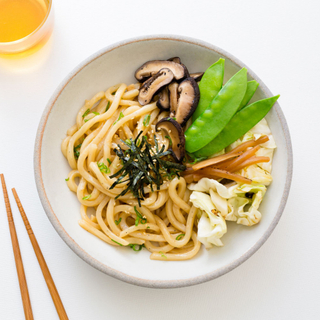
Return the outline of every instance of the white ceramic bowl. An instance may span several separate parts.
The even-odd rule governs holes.
[[[74,252],[92,266],[109,275],[129,283],[147,287],[168,288],[188,286],[204,282],[218,277],[232,270],[251,256],[267,239],[277,224],[284,209],[289,191],[292,173],[292,153],[289,132],[284,116],[277,102],[267,116],[267,118],[278,147],[275,154],[272,173],[274,181],[268,189],[266,196],[261,206],[262,220],[258,225],[250,228],[232,223],[228,223],[228,233],[223,237],[224,247],[217,247],[207,251],[203,247],[195,259],[179,262],[171,262],[153,261],[149,259],[149,252],[143,250],[138,253],[128,249],[110,246],[81,228],[78,224],[80,206],[74,193],[69,190],[65,182],[70,169],[60,150],[60,144],[70,126],[74,124],[76,115],[84,100],[90,98],[98,91],[105,90],[110,86],[120,82],[131,83],[135,82],[134,71],[146,61],[156,59],[166,59],[178,55],[191,72],[203,71],[221,57],[225,58],[225,80],[244,66],[248,69],[248,78],[257,80],[260,84],[255,97],[259,99],[272,96],[271,92],[255,74],[240,61],[225,51],[205,42],[185,37],[160,35],[126,40],[107,47],[91,56],[69,73],[50,99],[44,112],[38,130],[35,147],[34,164],[36,182],[41,201],[49,219],[58,233]]]

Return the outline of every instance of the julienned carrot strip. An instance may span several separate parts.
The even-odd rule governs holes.
[[[262,136],[259,139],[255,140],[250,140],[243,143],[231,150],[229,153],[237,153],[245,150],[250,147],[253,147],[260,144],[267,142],[269,139],[270,138],[266,135]]]
[[[185,171],[181,172],[181,175],[186,176],[194,173],[194,170],[190,167],[188,167]]]
[[[258,145],[256,146],[251,148],[246,151],[231,164],[226,167],[225,170],[230,171],[231,171],[240,164],[251,157],[255,155],[255,154],[260,148],[260,146]]]
[[[230,151],[229,153],[231,153],[231,154],[245,151],[246,149],[253,146],[255,142],[255,140],[251,140],[247,141],[239,145]]]
[[[185,175],[184,178],[187,184],[188,183],[189,184],[193,182],[194,178],[193,179],[193,174],[187,174],[189,175]]]
[[[227,162],[225,163],[231,164],[234,159],[229,162],[225,161],[234,158],[238,158],[242,153],[242,152],[251,147],[254,147],[263,143],[267,142],[270,138],[266,135],[263,136],[256,140],[250,140],[243,143],[238,146],[227,153],[204,161],[202,161],[197,164],[192,166],[193,171],[199,170],[203,168],[217,164],[217,168],[221,166],[219,164],[222,162]]]
[[[203,178],[207,178],[216,180],[220,178],[219,177],[211,175],[205,175],[198,173],[200,174],[196,173],[198,174],[193,174],[193,181],[197,182]]]
[[[224,169],[228,166],[232,164],[237,158],[233,158],[233,159],[225,161],[220,163],[213,167],[219,169]]]
[[[199,162],[199,163],[192,166],[192,169],[195,171],[221,162],[229,159],[232,158],[238,157],[241,153],[240,152],[238,153],[228,153],[203,161]]]
[[[252,182],[252,180],[246,178],[240,175],[229,172],[224,170],[211,168],[206,168],[201,171],[201,175],[205,177],[209,175],[210,176],[214,176],[228,179],[233,180],[238,182],[251,184]],[[194,178],[196,175],[198,174],[194,174]]]
[[[232,168],[232,172],[235,172],[240,170],[251,165],[264,162],[269,162],[271,158],[262,156],[258,157],[254,156],[255,157],[252,157],[243,162],[239,165],[233,169]]]

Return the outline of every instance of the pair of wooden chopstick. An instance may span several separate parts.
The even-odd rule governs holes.
[[[34,320],[33,315],[24,269],[14,222],[6,186],[3,174],[0,174],[3,191],[5,204],[7,213],[10,232],[12,243],[16,266],[19,282],[25,317],[28,320]],[[67,320],[68,318],[65,310],[55,285],[49,270],[35,236],[26,215],[19,198],[15,189],[13,187],[12,191],[25,226],[37,258],[55,306],[60,319]]]

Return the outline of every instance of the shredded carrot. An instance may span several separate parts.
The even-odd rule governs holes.
[[[185,175],[184,178],[187,184],[188,183],[189,184],[193,182],[194,178],[193,179],[193,174],[187,174],[189,175]]]
[[[199,163],[192,166],[192,168],[194,171],[199,170],[206,167],[211,166],[213,165],[229,159],[232,158],[238,157],[241,153],[240,152],[238,153],[228,153],[215,157],[209,159],[204,161],[199,162]]]
[[[251,184],[252,182],[252,180],[246,178],[240,175],[232,173],[228,171],[219,169],[211,168],[207,168],[202,170],[201,171],[201,175],[204,176],[208,176],[208,175],[212,177],[215,176],[215,177],[224,178],[236,181],[238,182]],[[194,174],[194,176],[195,178],[196,174]]]
[[[256,140],[250,140],[243,143],[238,146],[230,151],[229,153],[237,153],[245,150],[250,147],[254,147],[263,143],[267,142],[269,139],[270,138],[266,135],[262,136],[258,139]]]
[[[244,168],[254,164],[265,162],[269,162],[271,158],[262,156],[258,157],[254,156],[255,157],[252,157],[243,162],[234,168],[233,168],[232,172],[238,171]]]
[[[240,156],[231,164],[228,165],[224,170],[231,171],[240,164],[251,157],[255,155],[255,154],[260,148],[260,146],[258,145],[256,146],[251,148],[246,151]]]

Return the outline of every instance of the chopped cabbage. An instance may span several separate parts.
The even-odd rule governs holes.
[[[208,207],[201,210],[212,210],[214,207],[224,219],[228,221],[233,221],[247,226],[251,226],[258,223],[261,218],[261,214],[258,209],[263,198],[266,192],[266,186],[263,184],[238,184],[227,187],[215,180],[206,178],[202,178],[197,184],[190,184],[189,189],[194,190],[189,200],[197,207],[200,208],[199,202],[203,199]],[[201,221],[205,226],[205,220]],[[198,194],[205,195],[202,197]],[[211,202],[210,205],[209,198]]]
[[[190,201],[194,204],[193,205],[201,210],[201,216],[198,225],[198,237],[199,241],[203,243],[206,248],[210,248],[214,245],[219,246],[223,246],[223,242],[219,239],[227,232],[227,228],[226,223],[220,212],[217,211],[211,200],[210,196],[204,193],[196,191],[193,191],[190,197]]]
[[[204,192],[209,193],[209,190],[212,190],[216,192],[222,197],[227,199],[233,196],[233,194],[229,192],[229,189],[224,185],[213,179],[206,178],[202,178],[198,183],[191,183],[188,187],[190,190]]]
[[[272,177],[270,173],[268,171],[261,168],[256,164],[242,169],[240,174],[245,177],[251,179],[253,182],[254,183],[262,184],[266,186],[270,185],[270,184],[272,181]]]
[[[235,221],[239,224],[242,224],[247,226],[251,226],[258,223],[261,219],[261,214],[258,209],[264,196],[267,188],[263,185],[253,185],[243,184],[234,189],[234,192],[237,196],[228,200],[229,209],[231,209],[229,213],[225,217],[225,219],[231,221]],[[250,206],[246,212],[245,210],[245,206]],[[250,194],[250,197],[245,196]],[[249,198],[252,196],[252,199]]]

